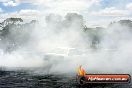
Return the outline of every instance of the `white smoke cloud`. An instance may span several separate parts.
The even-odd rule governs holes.
[[[29,30],[33,30],[29,33],[30,37],[30,38],[27,43],[25,43],[27,39],[23,37],[23,41],[25,44],[14,51],[10,53],[4,53],[1,49],[0,60],[0,66],[9,67],[27,67],[25,68],[31,67],[35,68],[38,67],[43,68],[45,72],[46,71],[48,70],[48,72],[52,73],[60,72],[58,73],[74,72],[79,65],[82,65],[87,71],[92,72],[113,72],[115,73],[117,71],[123,73],[127,73],[125,72],[131,73],[131,69],[130,69],[132,65],[131,54],[132,51],[131,46],[132,42],[131,37],[131,33],[128,28],[119,24],[113,26],[107,29],[104,29],[104,34],[102,34],[103,38],[101,40],[100,47],[96,50],[89,47],[90,43],[91,43],[90,38],[90,37],[85,34],[82,30],[82,24],[83,24],[82,20],[79,20],[81,17],[78,19],[75,14],[71,16],[71,19],[65,18],[67,17],[63,16],[69,12],[73,12],[80,13],[83,11],[88,11],[86,10],[96,4],[97,5],[99,5],[101,0],[54,0],[56,1],[50,0],[16,0],[15,4],[16,3],[20,4],[21,3],[29,3],[36,4],[40,5],[40,9],[44,9],[41,14],[41,11],[28,9],[3,15],[1,16],[8,17],[8,16],[15,17],[19,17],[31,19],[40,17],[39,22],[36,26],[35,28],[28,28]],[[98,12],[88,13],[92,15],[103,16],[124,16],[129,15],[129,11],[127,10],[121,10],[114,7],[110,7],[112,8],[106,8]],[[42,15],[46,15],[50,13],[54,13],[61,14],[63,17],[56,15],[50,14],[46,21],[42,16]],[[98,19],[93,18],[95,23],[95,20],[98,24],[99,23]],[[128,5],[127,8],[130,8],[130,5]],[[105,23],[107,19],[103,18],[105,19],[104,23]],[[15,5],[13,2],[12,5],[14,4],[15,7]],[[73,21],[68,21],[71,20]]]
[[[42,17],[38,25],[34,28],[30,34],[31,38],[29,39],[27,43],[20,47],[16,50],[9,54],[7,54],[1,53],[0,58],[0,64],[1,66],[12,67],[40,67],[44,69],[44,71],[47,71],[51,73],[55,73],[57,72],[61,73],[71,72],[75,72],[77,67],[81,65],[89,72],[106,72],[104,73],[110,72],[117,73],[116,71],[118,71],[118,73],[126,73],[126,72],[131,73],[131,69],[130,69],[132,64],[131,57],[131,51],[132,53],[131,44],[132,42],[131,37],[131,33],[129,28],[125,26],[118,24],[112,26],[108,29],[104,29],[104,34],[102,34],[103,38],[101,39],[100,48],[96,50],[89,47],[88,47],[91,41],[89,40],[90,38],[83,33],[82,28],[80,24],[82,24],[82,21],[77,18],[81,16],[76,17],[76,15],[72,15],[72,21],[69,21],[68,18],[61,18],[61,16],[53,15],[47,18],[49,20],[45,21]]]

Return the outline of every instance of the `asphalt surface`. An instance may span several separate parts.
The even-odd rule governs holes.
[[[132,88],[132,84],[131,83],[129,84],[90,84],[83,86],[79,86],[76,81],[76,75],[70,75],[66,74],[54,75],[50,74],[46,75],[30,74],[26,72],[18,71],[2,71],[1,69],[0,74],[0,88]]]

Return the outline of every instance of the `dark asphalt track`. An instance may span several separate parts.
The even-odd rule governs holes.
[[[40,75],[28,74],[27,72],[13,71],[0,71],[0,88],[132,88],[132,84],[131,83],[129,84],[98,84],[94,85],[96,84],[91,84],[84,86],[79,86],[76,81],[76,76],[74,75],[64,75],[66,74],[60,75]]]

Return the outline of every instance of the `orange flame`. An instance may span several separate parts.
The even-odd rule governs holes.
[[[81,67],[83,66],[79,66],[78,71],[78,75],[83,76],[87,75],[86,74],[86,71]]]

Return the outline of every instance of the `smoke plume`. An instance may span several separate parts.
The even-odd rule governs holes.
[[[76,71],[78,66],[81,65],[89,72],[119,73],[131,73],[132,59],[131,60],[132,56],[131,54],[132,50],[131,44],[132,46],[132,38],[131,40],[132,34],[132,29],[131,31],[132,26],[132,22],[128,20],[123,20],[118,22],[114,22],[110,24],[107,28],[98,27],[94,28],[89,28],[85,26],[85,21],[83,18],[83,16],[75,13],[68,13],[67,15],[63,17],[59,15],[54,14],[50,14],[40,20],[36,21],[33,23],[21,24],[20,29],[18,25],[17,27],[13,26],[6,29],[1,30],[0,51],[0,66],[2,67],[6,67],[10,68],[15,67],[21,68],[19,67],[30,68],[41,68],[45,71],[49,72],[50,73],[65,73],[69,72],[71,73]],[[7,29],[9,29],[8,32],[4,33]]]

